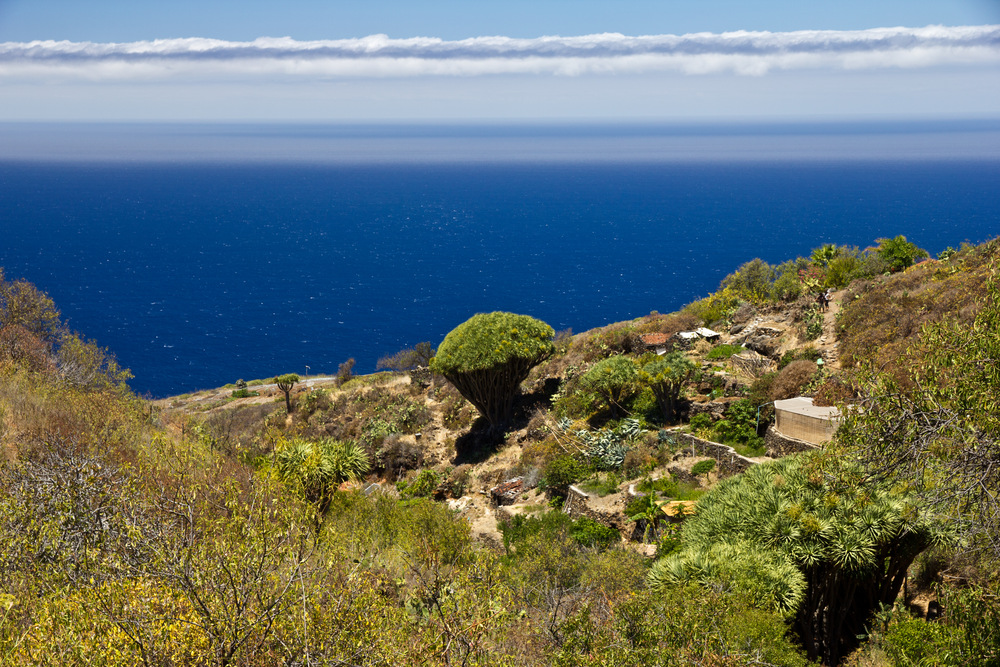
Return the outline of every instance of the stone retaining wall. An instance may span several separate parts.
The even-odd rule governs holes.
[[[777,431],[774,425],[770,425],[764,437],[766,448],[766,455],[775,458],[779,458],[790,454],[819,449],[820,447],[811,443],[801,440],[789,437]]]
[[[758,463],[752,459],[742,456],[731,447],[718,443],[702,439],[686,433],[676,433],[677,441],[684,446],[690,446],[695,453],[714,458],[717,462],[718,467],[722,476],[727,476],[743,472]]]
[[[597,520],[596,513],[586,504],[590,496],[576,486],[571,485],[568,490],[567,495],[563,504],[563,512],[575,519],[585,516]]]

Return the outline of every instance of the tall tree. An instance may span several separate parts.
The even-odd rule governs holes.
[[[286,413],[290,414],[292,410],[292,406],[290,400],[290,393],[295,384],[300,380],[299,376],[295,374],[285,374],[275,378],[274,381],[278,389],[284,393],[286,404]]]
[[[432,370],[448,379],[488,422],[490,436],[498,441],[505,432],[513,416],[514,399],[521,385],[532,368],[549,357],[554,352],[552,327],[533,317],[504,312],[475,315],[449,333],[439,347],[430,365]]]
[[[918,259],[929,257],[927,252],[906,239],[902,234],[892,238],[877,239],[878,245],[877,252],[888,264],[893,272],[900,271],[910,266]]]

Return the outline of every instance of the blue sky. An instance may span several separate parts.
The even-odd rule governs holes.
[[[538,0],[405,2],[396,0],[174,1],[121,0],[0,0],[0,120],[237,120],[292,121],[557,120],[725,121],[1000,117],[1000,0],[842,0],[838,2],[715,0]]]

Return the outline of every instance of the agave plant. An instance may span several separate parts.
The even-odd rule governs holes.
[[[607,470],[615,470],[621,467],[630,448],[631,441],[643,432],[640,422],[636,419],[625,419],[614,429],[605,429],[595,432],[584,430],[578,430],[575,434],[582,444],[586,454],[598,469]]]

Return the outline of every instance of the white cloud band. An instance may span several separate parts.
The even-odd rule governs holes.
[[[1000,26],[932,27],[919,28],[885,28],[857,31],[829,31],[700,33],[684,35],[627,36],[615,34],[527,39],[480,37],[450,42],[434,38],[389,39],[385,34],[347,40],[297,41],[290,38],[261,38],[247,43],[195,38],[119,43],[48,41],[0,44],[0,78],[112,80],[184,79],[463,76],[502,74],[578,75],[592,73],[640,73],[671,70],[688,74],[734,73],[744,75],[763,75],[773,70],[818,69],[922,68],[943,65],[1000,65]]]

